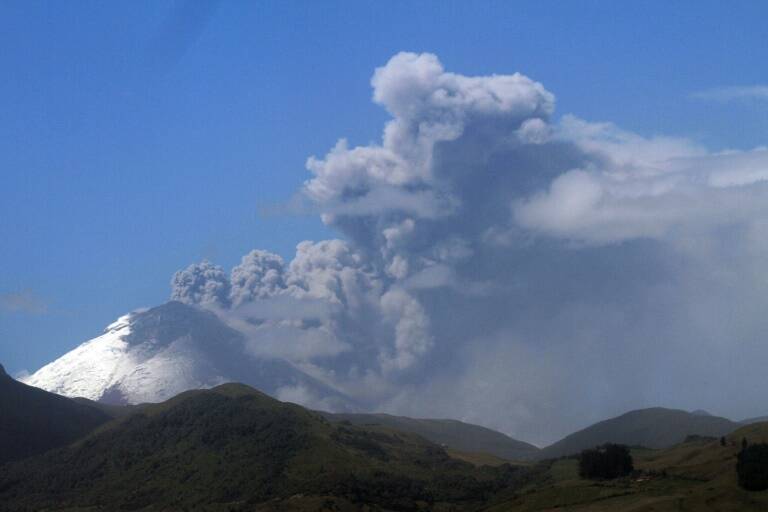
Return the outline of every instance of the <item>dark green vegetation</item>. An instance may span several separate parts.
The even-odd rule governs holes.
[[[618,417],[603,421],[570,435],[540,451],[540,458],[554,458],[577,454],[584,450],[606,443],[614,443],[651,448],[666,448],[682,442],[690,435],[717,437],[727,434],[737,429],[741,425],[724,418],[690,413],[686,411],[662,408],[651,408],[628,412]]]
[[[768,489],[768,444],[762,443],[749,445],[738,454],[736,467],[739,484],[742,488],[752,491],[762,491]]]
[[[381,427],[363,428],[345,424],[331,424],[319,415],[295,405],[282,403],[245,386],[230,384],[207,391],[190,391],[162,404],[143,406],[131,415],[118,419],[71,446],[0,467],[0,510],[74,509],[117,510],[318,510],[320,504],[355,509],[368,504],[382,510],[471,510],[489,501],[501,490],[519,485],[530,473],[508,465],[482,468],[451,458],[443,448],[413,435]]]
[[[613,479],[629,475],[634,470],[632,458],[628,446],[608,443],[602,446],[582,451],[579,457],[579,477],[587,479]]]
[[[416,419],[385,414],[339,414],[321,413],[332,422],[347,421],[355,425],[366,426],[382,426],[405,432],[411,432],[435,443],[460,452],[479,453],[491,454],[502,459],[513,461],[521,461],[534,459],[538,456],[539,448],[533,445],[514,439],[499,432],[480,426],[449,419]]]
[[[107,414],[86,403],[81,403],[22,384],[9,377],[0,365],[0,464],[44,452],[53,448],[64,446],[82,437],[110,419]]]

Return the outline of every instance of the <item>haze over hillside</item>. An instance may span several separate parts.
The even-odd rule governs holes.
[[[631,411],[620,416],[602,421],[567,436],[563,439],[541,450],[538,455],[543,458],[553,458],[580,453],[584,449],[591,448],[609,442],[651,448],[667,448],[683,441],[690,435],[717,437],[725,435],[737,429],[740,425],[728,419],[678,410],[657,407],[646,409]]]
[[[347,422],[361,426],[381,426],[412,433],[458,452],[489,454],[504,460],[515,461],[552,458],[575,454],[584,449],[609,442],[652,448],[665,448],[681,442],[689,435],[710,436],[718,437],[734,430],[741,424],[700,411],[689,412],[662,408],[652,408],[628,412],[618,417],[602,421],[570,435],[543,449],[484,427],[448,419],[417,419],[386,414],[340,413],[318,412],[332,422]],[[179,314],[184,318],[202,321],[196,325],[223,327],[209,314],[178,303],[171,303],[152,311],[151,315],[141,317],[142,321],[135,323],[142,325],[145,333],[188,333],[173,329],[173,324],[158,323],[158,319],[177,319]],[[108,406],[115,395],[106,387],[98,392],[107,399],[105,403],[80,401],[92,415],[100,407],[102,423],[108,417],[122,417],[133,413],[136,409]],[[147,377],[144,381],[143,393],[157,392],[152,389],[153,381]],[[7,387],[31,390],[7,377]],[[267,385],[272,385],[274,374],[261,375]],[[143,343],[157,344],[157,338],[150,338]],[[250,362],[246,362],[243,371],[247,372]],[[740,423],[759,422],[758,418]],[[61,397],[49,395],[54,402]],[[123,399],[131,394],[121,393]],[[146,325],[151,325],[155,328],[147,330]],[[80,435],[89,430],[80,429]],[[84,385],[80,378],[76,383]]]
[[[259,355],[252,350],[248,329],[238,330],[242,323],[227,324],[216,313],[197,306],[172,301],[161,306],[126,315],[106,328],[103,335],[87,342],[31,375],[23,378],[25,383],[74,398],[82,397],[108,404],[133,404],[162,401],[186,390],[212,387],[225,382],[241,382],[257,387],[278,398],[316,406],[331,411],[359,411],[363,407],[351,397],[321,381],[322,373],[314,377],[288,360]],[[327,417],[359,424],[379,424],[420,435],[436,443],[466,452],[487,453],[508,460],[525,460],[569,455],[604,442],[613,442],[655,448],[667,447],[682,441],[688,435],[720,436],[733,430],[738,424],[699,409],[691,412],[658,408],[635,410],[572,434],[541,450],[526,442],[480,426],[449,420],[415,419],[400,416],[377,414],[338,414]]]
[[[483,427],[449,419],[417,419],[386,414],[332,414],[324,413],[325,417],[334,422],[340,422],[344,421],[363,426],[380,425],[402,431],[415,433],[435,443],[449,447],[456,450],[473,453],[487,453],[509,461],[519,461],[535,459],[540,452],[537,447],[525,442],[513,439],[501,433]]]

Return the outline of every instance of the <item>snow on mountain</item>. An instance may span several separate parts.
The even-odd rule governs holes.
[[[127,314],[108,326],[102,335],[84,343],[55,361],[45,366],[33,374],[20,379],[26,384],[65,396],[83,397],[93,400],[98,400],[118,376],[118,370],[127,354],[129,346],[125,338],[130,332],[130,322],[132,315]]]
[[[107,327],[102,335],[83,344],[29,376],[22,379],[24,383],[66,396],[81,397],[108,403],[135,403],[163,401],[185,390],[211,387],[227,382],[242,382],[276,396],[285,395],[300,390],[300,395],[324,404],[327,409],[352,410],[357,409],[350,399],[299,370],[285,360],[254,357],[246,353],[244,336],[224,323],[212,312],[177,302],[170,302],[158,307],[125,315]]]

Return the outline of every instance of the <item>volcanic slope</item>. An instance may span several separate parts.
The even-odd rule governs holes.
[[[178,302],[172,301],[157,307],[124,315],[107,327],[102,335],[86,342],[24,379],[24,383],[69,397],[83,397],[91,400],[121,405],[164,401],[186,390],[209,388],[228,382],[242,382],[276,396],[282,388],[301,387],[335,410],[348,411],[357,409],[352,400],[301,371],[287,361],[274,358],[260,358],[249,354],[244,335],[226,324],[213,312]]]

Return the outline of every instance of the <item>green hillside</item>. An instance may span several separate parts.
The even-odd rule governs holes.
[[[719,440],[695,439],[664,450],[637,449],[633,451],[636,473],[632,476],[612,481],[592,481],[580,479],[578,475],[578,463],[575,457],[546,462],[547,466],[532,483],[522,488],[508,490],[498,497],[496,502],[482,509],[488,512],[514,512],[552,510],[561,510],[575,512],[658,512],[689,511],[755,512],[768,510],[768,491],[748,492],[738,488],[735,467],[741,439],[746,437],[750,443],[768,442],[768,423],[760,423],[741,428],[727,436],[726,446],[721,446]]]
[[[512,466],[487,451],[440,446],[413,432],[419,427],[431,437],[477,433],[480,439],[440,438],[458,444],[499,438],[481,427],[443,420],[416,420],[383,415],[328,416],[277,400],[244,385],[229,384],[210,390],[189,391],[163,403],[121,408],[96,408],[91,402],[63,398],[16,382],[2,372],[0,376],[0,444],[4,457],[19,459],[0,465],[0,512],[34,511],[193,510],[212,511],[476,511],[500,512],[559,510],[579,512],[768,511],[768,491],[746,492],[737,486],[735,463],[743,438],[749,443],[768,442],[768,422],[737,427],[721,441],[707,436],[729,427],[729,420],[659,408],[636,411],[598,424],[565,439],[574,443],[634,440],[633,445],[666,443],[676,436],[699,433],[684,442],[663,449],[633,448],[635,474],[609,482],[580,479],[577,457],[562,457]]]
[[[658,407],[632,411],[617,417],[603,421],[569,435],[563,439],[539,451],[539,458],[554,458],[578,453],[584,449],[609,442],[652,448],[665,448],[684,441],[688,435],[694,435],[718,437],[727,434],[741,425],[724,418],[690,413],[685,411]]]
[[[71,509],[114,510],[318,510],[319,503],[342,510],[370,505],[376,510],[472,510],[501,490],[516,485],[517,479],[526,478],[527,471],[507,465],[477,468],[472,464],[451,458],[444,449],[417,436],[381,427],[362,428],[346,424],[332,424],[317,414],[292,404],[282,403],[243,385],[228,384],[211,390],[188,392],[162,404],[144,406],[132,415],[118,419],[74,445],[0,467],[0,508],[7,510]]]
[[[66,445],[85,435],[111,419],[106,413],[87,404],[77,402],[18,382],[6,374],[0,365],[0,464],[44,452],[50,449]]]
[[[385,414],[335,414],[323,413],[330,421],[347,421],[357,425],[380,425],[406,432],[411,432],[433,442],[457,451],[475,453],[484,453],[512,461],[521,461],[533,459],[538,455],[539,448],[531,444],[516,440],[502,433],[480,426],[449,419],[416,419]]]

